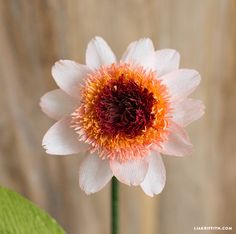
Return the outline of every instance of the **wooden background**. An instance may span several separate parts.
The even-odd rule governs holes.
[[[78,168],[80,160],[77,156],[65,157],[54,157],[46,155],[41,147],[41,138],[52,123],[40,110],[38,105],[39,99],[44,93],[56,87],[50,74],[50,68],[55,61],[61,58],[69,58],[83,63],[87,41],[96,35],[104,37],[109,43],[117,55],[121,55],[128,43],[141,37],[151,37],[158,48],[176,48],[182,55],[181,66],[197,69],[202,75],[202,83],[195,96],[204,100],[207,108],[205,117],[188,128],[196,150],[192,156],[184,158],[164,157],[167,168],[167,184],[162,194],[151,199],[143,194],[139,188],[132,188],[122,185],[121,192],[121,234],[194,234],[193,226],[231,226],[235,229],[224,233],[236,233],[236,123],[236,0],[228,0],[87,0],[0,0],[0,167],[0,183],[17,191],[29,198],[45,209],[58,220],[69,234],[109,234],[109,186],[95,195],[87,196],[78,188]],[[218,232],[203,232],[214,234]]]

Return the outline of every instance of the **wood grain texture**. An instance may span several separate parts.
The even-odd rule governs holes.
[[[70,234],[109,234],[109,186],[95,195],[87,196],[78,188],[78,170],[80,157],[52,157],[45,155],[41,147],[41,138],[52,123],[40,110],[38,105],[39,99],[44,93],[56,87],[50,75],[50,68],[55,61],[61,58],[68,58],[83,63],[87,42],[96,35],[103,36],[108,42],[119,57],[129,43],[141,37],[151,37],[158,48],[176,48],[181,54],[181,66],[198,69],[202,76],[202,82],[195,96],[204,100],[207,110],[204,118],[191,126],[188,130],[195,146],[195,152],[192,156],[185,158],[164,157],[167,168],[167,184],[162,194],[152,199],[144,195],[139,188],[131,188],[121,185],[121,234],[192,234],[194,226],[212,225],[217,226],[236,226],[236,149],[235,145],[236,129],[236,91],[236,2],[232,0],[112,0],[68,0],[0,0],[0,106],[1,110],[0,121],[0,183],[17,191],[34,201],[55,217]]]

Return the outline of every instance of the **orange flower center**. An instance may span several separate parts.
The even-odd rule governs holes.
[[[139,66],[124,63],[126,64],[113,64],[107,67],[102,67],[93,73],[88,75],[86,83],[82,88],[82,97],[80,107],[76,109],[72,115],[72,126],[78,134],[80,140],[84,141],[90,144],[91,148],[91,153],[97,151],[100,157],[119,160],[121,162],[136,158],[144,157],[148,152],[152,144],[159,144],[166,138],[169,115],[169,105],[166,87],[160,83],[155,72],[146,70]]]
[[[154,115],[152,112],[152,108],[155,101],[153,93],[149,93],[147,89],[140,86],[135,83],[134,80],[126,79],[123,73],[121,76],[116,79],[110,80],[108,84],[102,89],[95,103],[96,117],[99,123],[101,130],[103,134],[108,135],[112,138],[114,138],[118,135],[122,135],[128,138],[132,138],[138,135],[142,134],[143,130],[151,125],[154,119]]]

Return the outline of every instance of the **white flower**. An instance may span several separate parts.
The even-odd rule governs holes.
[[[160,153],[168,155],[181,156],[191,154],[193,148],[184,127],[201,117],[204,112],[204,106],[201,101],[187,98],[200,83],[200,76],[197,71],[188,69],[179,69],[180,54],[173,49],[154,50],[152,41],[147,38],[132,42],[128,47],[120,61],[118,61],[110,48],[102,38],[97,37],[89,42],[86,53],[86,65],[82,65],[70,60],[60,60],[52,67],[52,75],[59,88],[45,94],[41,99],[42,110],[50,117],[58,121],[48,130],[43,139],[43,146],[48,154],[65,155],[84,152],[87,154],[80,166],[80,186],[88,194],[96,192],[103,188],[110,180],[114,176],[121,182],[129,185],[140,186],[147,195],[152,196],[161,192],[165,184],[166,174],[164,165]]]

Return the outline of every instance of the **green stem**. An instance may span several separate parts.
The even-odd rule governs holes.
[[[111,197],[111,214],[112,218],[111,223],[111,233],[114,234],[119,234],[119,184],[118,180],[114,177],[112,179]]]

